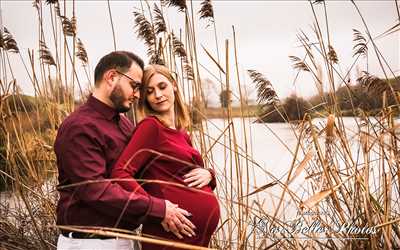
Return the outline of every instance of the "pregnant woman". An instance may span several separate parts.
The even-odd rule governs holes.
[[[151,235],[157,238],[182,242],[195,245],[208,246],[211,236],[215,230],[220,216],[219,204],[212,190],[215,186],[215,179],[204,167],[203,161],[198,151],[192,147],[191,141],[185,129],[189,124],[189,118],[176,82],[169,70],[165,67],[160,65],[150,65],[145,69],[143,77],[143,85],[139,101],[138,111],[145,118],[138,124],[128,145],[121,155],[112,171],[112,178],[131,178],[144,179],[143,189],[152,196],[168,200],[191,213],[190,220],[196,226],[195,235],[179,237],[165,230],[166,226],[159,223],[147,222],[143,224],[143,234]],[[147,243],[142,243],[142,248],[146,250],[151,249],[175,249]],[[137,190],[136,186],[131,186],[130,181],[121,181],[120,184],[129,191]]]

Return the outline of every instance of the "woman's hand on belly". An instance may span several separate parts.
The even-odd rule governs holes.
[[[184,180],[183,180],[188,186],[189,187],[201,188],[209,184],[212,179],[212,175],[211,174],[207,169],[203,168],[194,168],[196,169],[192,169],[188,174],[184,175]]]

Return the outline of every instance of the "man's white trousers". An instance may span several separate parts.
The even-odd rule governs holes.
[[[138,244],[131,240],[125,239],[80,239],[66,237],[62,235],[59,235],[57,246],[57,250],[115,250],[139,250]]]

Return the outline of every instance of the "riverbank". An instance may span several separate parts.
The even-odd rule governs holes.
[[[230,117],[252,117],[256,116],[259,110],[259,106],[257,105],[248,105],[250,106],[240,107],[232,107],[230,113]],[[217,107],[209,107],[204,109],[204,115],[208,118],[206,119],[227,118],[228,116],[228,112],[227,108]]]

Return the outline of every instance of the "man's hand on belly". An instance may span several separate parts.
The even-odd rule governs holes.
[[[179,239],[183,238],[182,234],[191,237],[195,235],[194,231],[196,228],[190,220],[185,216],[190,217],[191,214],[187,211],[178,207],[179,206],[167,200],[165,200],[166,208],[165,217],[161,223],[163,227],[167,232],[171,232],[175,234]]]

